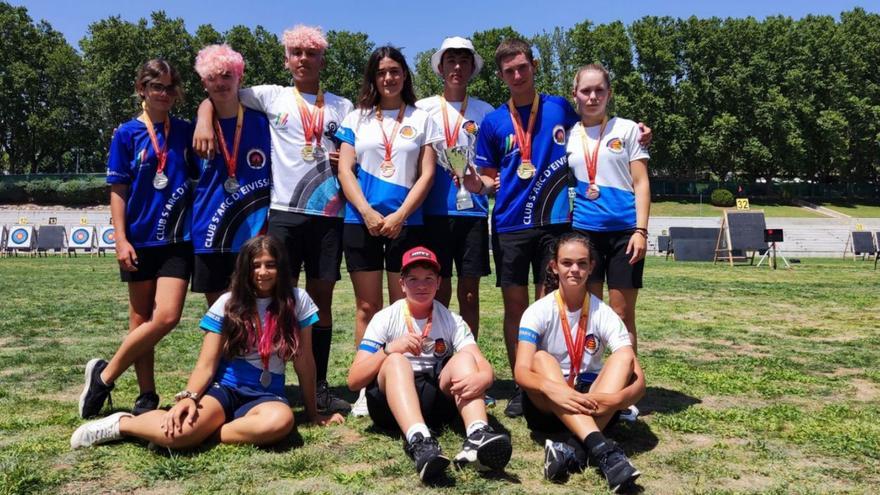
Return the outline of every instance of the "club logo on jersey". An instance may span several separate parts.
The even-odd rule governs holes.
[[[556,125],[553,130],[553,139],[555,144],[565,146],[565,141],[566,135],[565,128],[561,125]]]
[[[435,357],[442,357],[446,355],[448,349],[444,339],[440,338],[435,340],[434,345],[434,353]]]
[[[511,153],[513,150],[516,142],[513,133],[505,137],[504,146],[504,150],[505,155]]]
[[[624,149],[624,144],[620,138],[614,138],[609,140],[606,145],[608,149],[615,153],[622,153]]]
[[[265,166],[266,162],[266,156],[262,150],[258,149],[251,149],[247,154],[247,162],[249,166],[253,169],[257,170],[261,169]]]
[[[471,135],[476,136],[478,131],[478,127],[475,121],[469,120],[462,125],[462,129],[467,133]]]
[[[278,114],[274,120],[273,125],[277,128],[282,128],[286,126],[289,116],[288,112],[283,112],[285,113]]]
[[[588,334],[585,339],[584,348],[585,352],[590,355],[594,355],[598,351],[599,345],[598,340],[594,334]]]
[[[146,161],[147,157],[147,151],[145,147],[137,156],[136,159],[135,166],[138,167],[142,166]]]
[[[405,125],[400,128],[399,135],[403,138],[410,140],[416,136],[417,132],[414,127],[409,125]]]
[[[339,128],[339,122],[331,121],[326,124],[326,131],[324,132],[324,136],[334,142],[338,150],[341,145],[341,141],[337,136],[336,138],[336,133]]]

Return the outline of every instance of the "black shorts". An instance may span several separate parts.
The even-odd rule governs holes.
[[[343,232],[343,242],[346,265],[349,272],[385,270],[389,272],[397,273],[401,271],[402,257],[405,252],[411,248],[419,245],[423,242],[423,234],[424,228],[420,226],[404,226],[396,239],[390,239],[384,236],[372,236],[363,224],[345,224]]]
[[[280,241],[284,245],[288,255],[292,277],[297,280],[304,264],[307,279],[335,282],[341,279],[340,269],[342,256],[342,230],[343,222],[341,218],[302,214],[269,209],[267,233]]]
[[[445,359],[437,364],[432,370],[414,375],[415,385],[422,416],[427,424],[434,428],[447,424],[460,417],[454,402],[440,390],[439,377],[443,367],[449,359]],[[375,379],[366,389],[366,395],[369,414],[375,425],[386,430],[396,431],[400,428],[389,407],[386,396],[381,391]]]
[[[489,241],[488,220],[484,217],[460,216],[424,216],[425,240],[426,246],[436,254],[441,267],[440,275],[445,278],[451,278],[454,264],[459,277],[481,277],[491,274],[489,259]]]
[[[244,386],[238,387],[231,387],[214,382],[205,393],[204,395],[213,397],[220,403],[224,410],[227,422],[243,417],[252,409],[258,405],[267,402],[277,401],[289,406],[288,400],[283,396],[276,395],[267,391]]]
[[[589,239],[594,267],[588,278],[588,282],[599,282],[606,283],[609,289],[642,289],[644,262],[644,258],[634,265],[629,264],[630,255],[626,254],[627,245],[635,230],[604,232],[588,231],[577,229],[575,230]]]
[[[544,283],[548,263],[553,256],[552,247],[557,238],[570,230],[570,224],[555,224],[506,233],[496,233],[492,235],[493,249],[493,254],[496,270],[496,286],[500,287],[521,286],[527,286],[529,272],[531,268],[534,284]]]
[[[237,257],[237,253],[196,253],[194,257],[193,273],[191,285],[191,291],[197,293],[213,293],[225,291],[229,286]]]
[[[153,247],[135,248],[138,270],[134,272],[123,271],[120,267],[120,274],[122,282],[137,282],[153,280],[164,277],[178,278],[189,281],[193,267],[193,248],[191,243],[185,242]]]
[[[524,392],[522,399],[523,417],[525,418],[528,428],[531,430],[549,434],[568,431],[567,428],[555,414],[542,411],[532,402],[527,392]],[[576,387],[578,391],[583,392],[588,390],[592,385],[593,381],[588,382],[580,381]],[[606,429],[619,421],[620,412],[618,410],[612,417],[606,426]],[[592,373],[592,381],[595,380],[596,375]]]

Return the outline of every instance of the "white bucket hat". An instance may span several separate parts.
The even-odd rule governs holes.
[[[439,49],[431,57],[431,63],[433,71],[442,78],[439,68],[444,52],[450,49],[465,49],[471,52],[474,58],[474,69],[470,77],[471,81],[480,71],[484,64],[482,57],[476,52],[471,41],[462,37],[455,36],[446,38]]]

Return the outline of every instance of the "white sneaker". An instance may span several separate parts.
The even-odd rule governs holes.
[[[119,424],[122,417],[132,417],[132,414],[127,412],[119,412],[104,418],[86,423],[80,426],[73,434],[70,441],[71,448],[76,449],[105,443],[121,439]]]
[[[620,414],[618,419],[629,422],[635,422],[639,415],[639,409],[635,405],[631,405],[626,409],[620,410],[619,412]]]
[[[357,417],[364,417],[369,415],[368,404],[367,406],[366,390],[362,388],[360,391],[359,396],[355,403],[352,404],[351,411],[351,415]]]

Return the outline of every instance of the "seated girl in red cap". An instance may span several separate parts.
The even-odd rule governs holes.
[[[464,422],[467,436],[462,449],[453,460],[458,467],[472,463],[479,470],[502,469],[510,459],[512,449],[509,436],[496,432],[489,426],[483,396],[494,380],[493,370],[478,348],[469,328],[459,315],[452,312],[434,299],[441,282],[440,266],[434,253],[425,247],[415,247],[403,254],[400,282],[405,297],[380,311],[369,322],[348,376],[350,390],[358,390],[365,387],[369,414],[376,426],[393,430],[399,428],[405,435],[405,451],[414,460],[419,477],[424,481],[440,476],[450,462],[429,430],[427,424],[439,425],[449,418],[460,416]]]

